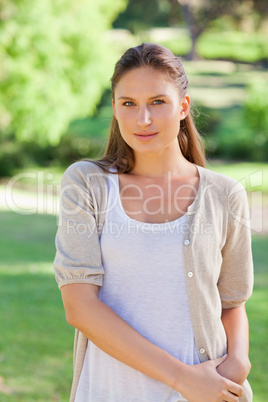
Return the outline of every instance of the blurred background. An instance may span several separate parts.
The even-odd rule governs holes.
[[[267,315],[268,205],[268,6],[267,0],[234,0],[230,2],[218,0],[102,0],[96,1],[44,0],[0,0],[0,223],[1,227],[0,254],[0,401],[68,401],[72,374],[73,329],[66,323],[60,295],[54,277],[52,263],[55,252],[54,240],[57,223],[59,184],[65,167],[84,157],[96,158],[104,152],[112,112],[111,103],[110,79],[114,65],[124,50],[145,41],[156,42],[168,47],[182,59],[189,79],[189,94],[192,100],[196,124],[205,141],[207,152],[207,167],[241,181],[247,191],[251,215],[252,240],[255,268],[255,283],[254,294],[247,304],[250,326],[250,354],[252,369],[249,379],[254,391],[254,402],[267,402],[268,394],[268,319]]]

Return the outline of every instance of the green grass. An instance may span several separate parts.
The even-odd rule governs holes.
[[[199,39],[197,45],[197,51],[202,57],[210,59],[217,58],[223,58],[243,61],[248,62],[255,62],[264,58],[268,59],[268,54],[267,37],[262,33],[255,32],[251,33],[239,31],[211,32],[208,31],[202,34]]]
[[[226,28],[219,30],[208,30],[201,34],[197,41],[196,50],[199,56],[206,59],[227,59],[251,63],[268,58],[267,34],[266,36],[264,32],[249,32],[237,31]],[[176,54],[183,55],[187,54],[191,48],[191,39],[187,30],[183,29],[178,30],[175,29],[173,35],[170,30],[170,38],[166,40],[159,40],[159,32],[155,38],[154,31],[149,32],[149,39],[168,47]]]
[[[268,393],[268,383],[267,379],[268,367],[268,359],[267,361],[268,347],[267,341],[268,333],[268,314],[267,316],[268,306],[267,290],[268,288],[268,274],[267,267],[268,253],[267,248],[268,240],[268,236],[262,237],[253,236],[253,242],[252,242],[255,271],[255,282],[253,295],[247,303],[247,310],[249,318],[250,328],[250,356],[252,367],[249,379],[253,389],[254,395],[254,402],[266,402]]]
[[[10,212],[0,212],[1,227],[4,228],[4,234],[1,238],[0,247],[1,260],[0,265],[0,302],[1,322],[0,355],[1,366],[0,373],[0,400],[4,402],[68,401],[72,374],[72,361],[73,329],[66,323],[59,290],[55,281],[52,266],[55,251],[54,242],[56,227],[56,217],[45,215],[20,215]],[[247,306],[250,323],[250,355],[252,363],[252,371],[249,379],[254,391],[254,402],[265,402],[268,394],[268,383],[266,379],[268,368],[267,353],[267,330],[268,326],[267,305],[267,295],[268,275],[266,265],[268,236],[259,237],[253,236],[253,247],[255,266],[255,291]]]
[[[161,41],[158,43],[172,50],[173,53],[180,56],[185,55],[190,52],[191,48],[191,40],[187,32],[183,32],[185,33],[180,34],[180,36],[173,39],[170,39],[165,41]]]
[[[0,386],[0,401],[20,401],[24,402],[37,401],[68,401],[69,391],[72,374],[72,357],[73,329],[66,323],[59,290],[55,281],[52,266],[55,251],[54,242],[56,226],[56,218],[51,216],[39,215],[24,216],[9,212],[0,212],[1,227],[5,229],[5,235],[1,237],[0,250],[1,257],[0,272],[0,300],[1,322],[0,353],[1,366],[0,375],[4,380]],[[3,389],[7,393],[1,393]]]

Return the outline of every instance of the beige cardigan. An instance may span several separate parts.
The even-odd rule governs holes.
[[[185,277],[190,314],[197,351],[201,362],[223,356],[227,349],[226,335],[220,318],[222,310],[243,305],[252,293],[253,279],[253,267],[251,245],[250,219],[246,191],[240,183],[228,177],[197,166],[200,177],[199,189],[193,203],[188,208],[185,230],[183,254],[185,270]],[[82,161],[70,166],[63,175],[61,187],[61,209],[56,240],[57,250],[54,265],[58,286],[74,283],[91,283],[101,286],[104,273],[99,242],[99,236],[104,225],[107,196],[107,174],[92,162]],[[74,401],[76,391],[83,364],[88,339],[76,329],[74,347],[74,374],[70,401]],[[244,395],[238,400],[245,402],[252,402],[252,392],[247,380],[244,385]]]

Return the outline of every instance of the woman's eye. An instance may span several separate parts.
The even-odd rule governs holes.
[[[164,103],[164,101],[160,99],[157,99],[153,101],[153,104],[157,104],[156,105]]]
[[[127,101],[122,104],[125,106],[133,106],[134,104],[134,102],[132,101]]]

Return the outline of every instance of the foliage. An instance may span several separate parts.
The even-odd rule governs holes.
[[[25,167],[34,166],[46,167],[54,165],[65,167],[82,158],[96,158],[102,154],[105,148],[109,128],[112,115],[111,98],[111,90],[107,89],[103,94],[98,108],[93,116],[74,120],[70,123],[68,128],[61,137],[57,144],[41,144],[37,141],[29,142],[25,140],[17,141],[14,134],[6,135],[1,143],[0,152],[0,177],[10,177],[17,171]]]
[[[143,30],[147,30],[153,27],[167,27],[174,24],[177,24],[179,20],[181,20],[180,10],[177,6],[176,0],[175,1],[157,0],[128,0],[128,4],[126,9],[120,14],[114,22],[113,25],[114,28],[122,28],[127,29],[133,33],[136,34]]]
[[[94,1],[80,0],[75,2],[68,0],[57,1],[47,0],[30,1],[26,0],[14,1],[0,2],[0,41],[2,45],[0,52],[1,65],[0,70],[0,130],[6,134],[15,133],[17,139],[21,141],[36,141],[42,145],[51,144],[56,144],[73,119],[93,113],[111,74],[113,64],[116,60],[116,52],[106,33],[117,13],[123,9],[126,4],[126,0],[102,0]]]
[[[258,148],[260,153],[263,155],[262,160],[268,160],[268,116],[267,112],[268,108],[268,100],[267,98],[268,86],[267,82],[261,79],[256,79],[248,88],[245,102],[244,107],[244,118],[247,126],[249,126],[254,134],[254,138],[253,142],[256,148]]]
[[[226,159],[227,160],[256,161],[268,162],[267,142],[263,140],[263,136],[257,135],[254,129],[248,125],[245,119],[244,111],[242,107],[231,107],[220,111],[221,116],[217,120],[217,110],[212,111],[212,129],[207,128],[205,136],[206,146],[209,157]]]

